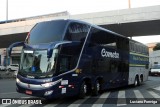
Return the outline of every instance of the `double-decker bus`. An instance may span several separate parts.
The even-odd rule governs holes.
[[[34,96],[42,97],[48,99],[55,98],[63,96],[73,96],[77,95],[81,98],[85,98],[86,94],[92,93],[94,95],[98,95],[99,92],[105,89],[113,88],[130,85],[132,84],[136,86],[147,80],[148,76],[148,66],[149,62],[148,58],[148,48],[141,43],[131,40],[128,38],[121,35],[95,25],[90,24],[82,21],[67,19],[69,20],[57,20],[41,22],[35,25],[28,34],[24,42],[16,42],[9,46],[8,51],[8,56],[10,56],[13,48],[18,46],[22,46],[21,58],[20,63],[19,70],[16,79],[17,92],[26,94]]]

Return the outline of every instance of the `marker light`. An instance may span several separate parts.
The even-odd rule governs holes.
[[[74,85],[68,85],[68,87],[73,88],[74,88]]]
[[[59,86],[59,88],[64,88],[64,86]]]
[[[77,73],[81,73],[82,69],[76,69],[75,73],[76,72]]]

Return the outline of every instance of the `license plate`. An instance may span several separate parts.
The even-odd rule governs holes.
[[[32,91],[30,91],[26,90],[26,94],[27,94],[31,95],[32,93]]]

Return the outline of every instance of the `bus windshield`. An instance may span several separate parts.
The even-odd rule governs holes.
[[[25,74],[33,74],[35,76],[43,76],[47,74],[52,75],[53,75],[53,74],[55,71],[55,59],[57,55],[58,51],[58,49],[53,49],[53,53],[51,58],[49,60],[47,57],[47,50],[34,50],[36,51],[28,50],[23,50],[21,58],[20,69],[20,73]]]
[[[38,23],[31,31],[28,36],[26,40],[27,43],[33,45],[43,43],[47,43],[57,41],[61,41],[64,33],[67,21],[59,20],[57,21],[51,21]]]

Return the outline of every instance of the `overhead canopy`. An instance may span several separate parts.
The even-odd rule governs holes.
[[[144,36],[156,35],[160,35],[160,20],[154,20],[150,21],[146,21],[138,22],[127,23],[115,24],[106,25],[102,25],[100,26],[110,30],[123,35],[127,37]],[[15,42],[24,41],[27,35],[27,32],[23,33],[15,34],[0,36],[0,48],[5,48],[9,46],[11,44]]]
[[[15,42],[24,41],[27,35],[27,33],[21,33],[19,34],[14,34],[8,35],[0,36],[0,48],[6,48],[10,45]]]
[[[158,35],[160,35],[160,20],[154,20],[150,21],[145,21],[139,22],[125,23],[117,24],[105,25],[101,25],[101,27],[103,27],[107,29],[111,30],[115,32],[123,35],[128,37],[143,36]]]

